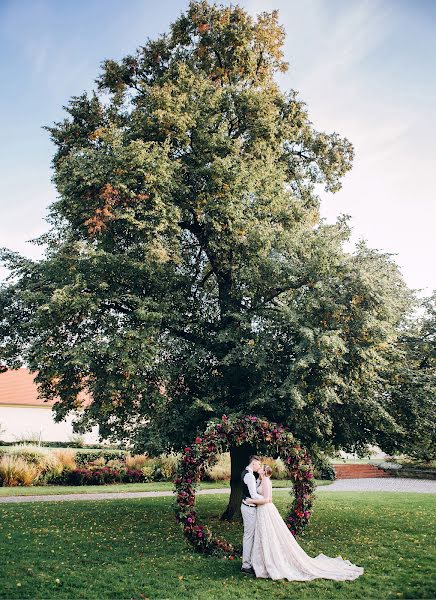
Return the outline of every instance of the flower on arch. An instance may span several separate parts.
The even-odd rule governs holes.
[[[207,526],[200,523],[195,508],[195,490],[206,468],[213,465],[218,459],[218,455],[226,450],[232,445],[237,446],[247,442],[255,447],[274,448],[274,452],[282,458],[287,468],[289,477],[293,482],[293,488],[289,491],[294,497],[288,508],[284,520],[292,535],[296,536],[304,531],[308,524],[312,512],[315,484],[313,480],[313,468],[311,460],[307,452],[289,430],[282,426],[252,415],[239,416],[233,415],[223,415],[219,420],[215,419],[211,420],[203,433],[195,437],[194,444],[185,448],[183,457],[179,464],[178,471],[174,479],[176,499],[175,507],[176,521],[182,525],[185,537],[195,550],[205,554],[221,556],[232,559],[236,556],[241,556],[242,548],[236,548],[224,539],[215,537]]]

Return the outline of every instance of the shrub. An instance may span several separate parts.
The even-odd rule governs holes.
[[[67,469],[72,470],[76,468],[77,466],[75,458],[76,456],[76,452],[72,450],[62,449],[57,449],[52,452],[57,458],[60,464],[62,465],[63,469]]]
[[[107,464],[110,462],[112,463],[115,461],[111,460],[112,461],[106,461],[104,457],[100,456],[98,456],[98,457],[91,461],[87,463],[86,464],[87,467],[96,467],[111,466]]]
[[[41,479],[45,479],[50,473],[58,474],[64,469],[58,457],[49,449],[27,444],[28,445],[20,445],[12,446],[7,449],[6,455],[19,457],[26,461],[28,464],[36,466],[39,470],[41,475]]]
[[[128,469],[123,472],[121,478],[122,482],[127,483],[136,483],[143,482],[145,481],[145,477],[143,472],[139,469]]]
[[[314,475],[316,479],[332,480],[332,481],[336,479],[335,471],[329,459],[325,455],[321,454],[312,454],[312,461],[314,468]]]
[[[212,481],[225,481],[230,479],[231,473],[230,453],[227,452],[220,455],[217,463],[213,466],[205,470],[205,479]]]
[[[3,486],[17,486],[19,485],[30,486],[37,480],[41,473],[40,469],[37,465],[28,463],[22,457],[14,455],[7,455],[0,458],[0,479]]]
[[[15,443],[26,444],[36,445],[40,445],[41,441],[41,432],[39,431],[31,431],[26,433],[18,436],[14,436],[15,438]]]
[[[153,481],[154,477],[155,469],[154,463],[149,465],[145,465],[141,470],[143,474],[144,478],[144,481]]]
[[[172,481],[177,471],[177,470],[181,455],[179,453],[171,452],[166,454],[162,453],[156,460],[155,478],[163,480]]]
[[[18,456],[20,457],[30,464],[33,464],[40,467],[44,468],[47,463],[50,462],[50,450],[35,445],[27,444],[17,444],[7,449],[6,454],[12,456]]]
[[[104,465],[106,466],[115,469],[121,470],[126,468],[126,464],[122,461],[118,459],[112,459],[114,460],[110,460]]]
[[[79,466],[84,466],[91,463],[97,459],[103,459],[105,463],[111,460],[118,459],[124,461],[126,456],[127,452],[123,450],[100,450],[95,450],[78,451],[76,455],[76,461]]]
[[[129,483],[144,482],[146,479],[144,474],[141,470],[133,469],[116,469],[106,466],[103,467],[77,468],[64,474],[63,480],[56,483],[63,483],[71,485],[100,485],[109,484],[117,482]]]
[[[72,447],[77,448],[83,448],[85,445],[84,436],[80,434],[73,434],[69,436],[68,446]]]
[[[120,471],[106,467],[97,468],[77,468],[67,473],[65,477],[65,483],[72,485],[101,485],[121,481],[121,475]]]
[[[143,454],[137,454],[133,456],[129,453],[125,455],[125,462],[128,468],[133,469],[141,469],[146,465],[148,460],[149,460],[148,457]]]
[[[287,478],[288,474],[287,470],[283,461],[279,458],[275,459],[268,457],[262,457],[261,460],[262,463],[268,465],[272,468],[272,478],[281,480]]]

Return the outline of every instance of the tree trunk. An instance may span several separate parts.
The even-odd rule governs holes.
[[[240,507],[242,499],[242,488],[241,473],[248,464],[249,460],[249,456],[256,453],[256,448],[249,444],[244,444],[237,447],[230,447],[231,467],[231,491],[228,506],[221,516],[221,520],[233,521],[242,519]]]

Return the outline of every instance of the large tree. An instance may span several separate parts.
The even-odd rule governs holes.
[[[334,194],[352,164],[353,145],[339,134],[316,131],[296,91],[282,92],[273,76],[287,69],[282,50],[284,35],[276,10],[253,18],[240,8],[218,6],[196,1],[170,26],[170,31],[119,61],[105,60],[91,95],[74,96],[65,108],[67,117],[47,128],[56,147],[53,181],[60,196],[49,208],[50,231],[34,241],[47,246],[44,259],[35,262],[3,248],[2,259],[11,272],[11,282],[2,284],[0,299],[3,366],[13,368],[23,363],[38,373],[37,382],[43,397],[60,399],[53,408],[59,421],[79,406],[78,393],[87,389],[94,399],[78,421],[79,428],[98,424],[103,438],[134,441],[138,448],[153,450],[183,446],[211,417],[234,413],[256,413],[286,424],[312,449],[339,448],[362,452],[369,443],[377,443],[380,432],[395,432],[398,427],[385,392],[384,371],[411,298],[392,258],[361,245],[351,254],[343,250],[350,233],[346,217],[329,226],[320,218],[318,186]],[[240,501],[239,470],[252,448],[232,449],[232,493],[226,517],[234,515]]]

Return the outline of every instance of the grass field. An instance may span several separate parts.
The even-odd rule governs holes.
[[[300,544],[312,557],[321,552],[331,556],[340,555],[365,568],[365,572],[357,581],[336,582],[322,579],[309,582],[258,580],[240,573],[240,562],[207,557],[193,553],[186,545],[174,520],[171,497],[141,499],[17,504],[0,504],[0,597],[10,599],[28,598],[37,599],[125,599],[244,599],[248,598],[327,599],[353,599],[434,598],[436,592],[432,578],[434,558],[431,545],[435,537],[435,497],[430,494],[370,493],[337,493],[325,491],[317,498],[312,522]],[[241,524],[221,524],[217,518],[226,505],[226,496],[198,496],[199,511],[212,527],[230,540],[240,542],[242,533]],[[288,497],[286,492],[276,492],[276,505],[283,511]]]
[[[62,494],[82,494],[123,492],[162,491],[171,491],[175,488],[172,482],[153,482],[149,483],[116,484],[104,485],[74,486],[45,485],[47,486],[34,486],[0,487],[0,497],[11,496],[47,495]],[[213,489],[230,487],[228,481],[219,482],[203,482],[200,489]],[[273,480],[273,487],[290,487],[291,482],[286,480]],[[321,480],[315,480],[317,485],[329,485],[333,481]]]

